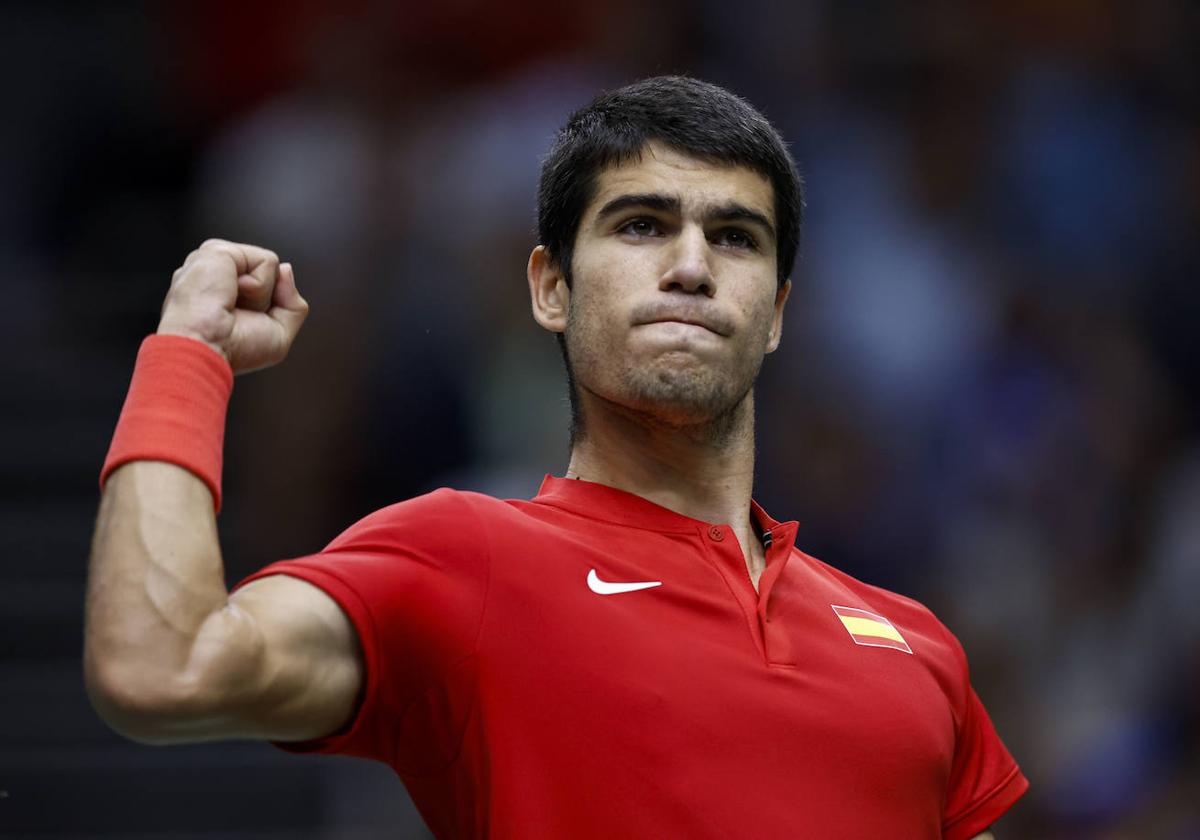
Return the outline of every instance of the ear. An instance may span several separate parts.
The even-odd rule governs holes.
[[[560,267],[541,244],[531,252],[527,268],[527,276],[531,298],[532,313],[535,320],[545,329],[552,332],[562,333],[566,329],[570,292]]]
[[[774,306],[774,313],[766,350],[767,354],[773,352],[780,344],[782,333],[782,322],[785,305],[789,296],[792,284],[789,278],[777,291]]]

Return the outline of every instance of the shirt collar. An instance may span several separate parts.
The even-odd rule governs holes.
[[[710,523],[688,517],[634,494],[598,483],[546,475],[533,502],[549,505],[595,519],[654,531],[693,534],[700,528],[707,528],[714,524],[729,523]],[[772,531],[782,524],[788,526],[790,544],[796,522],[780,523],[769,516],[757,502],[751,500],[752,511],[763,529]]]

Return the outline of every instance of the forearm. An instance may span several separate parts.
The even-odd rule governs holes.
[[[286,655],[269,662],[263,628],[253,615],[235,605],[226,589],[216,526],[225,414],[235,374],[272,366],[284,358],[309,309],[297,290],[292,269],[268,249],[211,239],[192,252],[173,276],[156,335],[143,341],[122,412],[100,477],[103,491],[93,542],[86,605],[84,659],[85,682],[94,707],[113,728],[134,739],[159,743],[241,733],[240,720],[254,717],[280,683],[278,673],[299,671],[280,666]]]
[[[115,728],[128,729],[128,721],[142,710],[168,708],[187,677],[197,638],[206,621],[224,608],[227,598],[212,497],[206,484],[190,472],[172,464],[154,461],[134,461],[115,470],[106,482],[93,541],[86,606],[84,665],[88,688],[98,709]]]

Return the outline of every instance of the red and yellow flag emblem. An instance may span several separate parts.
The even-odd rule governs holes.
[[[859,645],[894,648],[912,654],[912,650],[897,629],[883,616],[860,609],[835,605],[830,605],[855,643]]]

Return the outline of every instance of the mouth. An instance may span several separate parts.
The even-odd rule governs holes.
[[[691,314],[661,312],[635,321],[635,326],[642,326],[654,324],[677,324],[682,326],[699,328],[719,336],[726,337],[730,331],[720,319],[701,317]]]
[[[717,335],[721,335],[718,331],[706,323],[694,320],[678,318],[663,318],[651,321],[647,321],[644,325],[659,324],[676,324],[689,327],[699,328]]]

